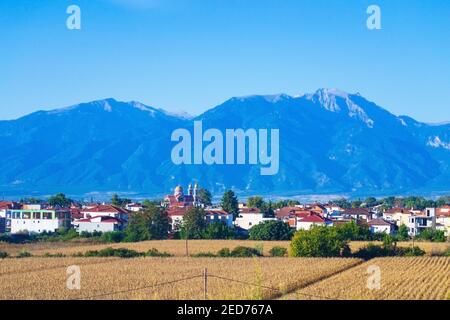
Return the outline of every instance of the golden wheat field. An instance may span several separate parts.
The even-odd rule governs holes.
[[[321,281],[282,297],[282,299],[315,299],[319,296],[326,297],[330,299],[345,299],[352,300],[356,299],[381,300],[441,300],[450,299],[450,257],[416,257],[404,258],[396,257],[394,258],[377,258]],[[373,286],[373,270],[379,270],[380,287]]]
[[[287,258],[148,258],[126,259],[68,258],[35,258],[5,259],[0,261],[0,299],[169,299],[191,299],[196,300],[204,298],[204,281],[203,272],[206,267],[208,274],[207,289],[209,299],[270,299],[303,287],[361,263],[359,259]],[[81,269],[81,290],[68,290],[66,283],[68,276],[66,272],[69,265],[78,265]],[[189,280],[158,285],[164,282],[176,281],[185,278],[193,278]]]
[[[149,249],[153,248],[170,253],[175,256],[180,257],[185,256],[186,253],[184,240],[159,240],[157,241],[147,241],[135,243],[103,244],[95,244],[72,242],[56,243],[47,242],[27,244],[12,244],[0,243],[0,251],[5,251],[12,255],[17,255],[20,251],[25,250],[31,253],[35,256],[42,256],[47,253],[55,254],[60,253],[69,256],[80,252],[83,253],[89,250],[97,250],[109,247],[118,248],[127,248],[142,252],[148,251]],[[225,247],[232,249],[238,246],[254,247],[258,246],[262,247],[265,255],[268,255],[271,248],[275,246],[279,246],[289,248],[290,241],[260,241],[238,240],[190,240],[188,246],[190,255],[202,252],[210,252],[215,253],[219,250]],[[450,243],[439,243],[418,242],[414,243],[430,254],[442,252],[450,247]],[[366,245],[369,242],[351,242],[350,246],[353,252]],[[397,246],[406,247],[411,246],[413,242],[399,242]],[[376,245],[381,243],[374,242]]]

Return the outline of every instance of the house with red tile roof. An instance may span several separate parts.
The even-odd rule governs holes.
[[[436,209],[436,224],[439,230],[443,230],[448,238],[449,237],[450,237],[450,205],[446,205]]]
[[[296,227],[297,230],[309,230],[314,226],[332,226],[333,222],[330,220],[321,216],[316,214],[314,214],[301,218],[297,218]]]
[[[391,234],[395,232],[396,226],[394,223],[386,221],[386,220],[380,218],[371,220],[367,223],[371,232],[374,233],[380,233]]]
[[[276,218],[280,220],[286,220],[286,222],[289,218],[296,217],[304,217],[308,216],[312,214],[316,214],[321,215],[320,213],[315,211],[311,209],[307,209],[303,207],[284,207],[282,208],[277,210],[275,213]]]
[[[80,212],[82,215],[84,219],[88,219],[92,217],[101,216],[106,216],[113,217],[126,221],[128,221],[128,219],[130,212],[125,209],[112,205],[96,205],[92,207],[87,207],[80,210]]]
[[[372,219],[372,213],[369,209],[365,208],[347,208],[349,209],[345,209],[342,213],[342,217],[345,219],[362,220],[367,222]]]

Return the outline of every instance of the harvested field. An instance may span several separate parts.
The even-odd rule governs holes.
[[[317,297],[327,297],[331,299],[337,299],[360,300],[364,299],[375,300],[441,300],[450,299],[450,258],[444,257],[414,257],[406,258],[395,257],[391,258],[377,258],[351,269],[287,295],[282,298],[295,300],[318,299]],[[380,271],[380,288],[376,289],[373,284],[369,268],[377,268],[378,266]]]
[[[305,286],[361,263],[359,259],[287,258],[144,258],[130,259],[66,258],[29,258],[27,259],[5,259],[0,262],[0,299],[158,299],[203,299],[203,270],[207,267],[208,275],[208,299],[265,299],[278,297],[282,294]],[[66,285],[67,277],[66,270],[69,265],[79,265],[81,269],[81,290],[69,290]],[[27,267],[21,266],[21,272],[10,273],[21,263]],[[189,277],[190,280],[175,282]]]

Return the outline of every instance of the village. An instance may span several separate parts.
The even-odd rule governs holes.
[[[264,202],[260,197],[249,198],[249,202],[236,202],[237,210],[226,209],[219,204],[212,204],[210,199],[204,200],[204,190],[196,184],[187,186],[186,193],[182,186],[178,186],[157,205],[167,214],[169,225],[167,238],[171,239],[183,227],[183,218],[191,208],[202,208],[206,224],[219,223],[232,229],[244,240],[253,227],[272,221],[284,222],[294,232],[300,230],[309,230],[314,226],[336,226],[354,222],[369,229],[372,235],[395,235],[400,232],[406,233],[412,240],[424,233],[440,232],[446,237],[450,237],[450,204],[444,204],[438,207],[415,208],[380,205],[369,206],[363,203],[358,207],[342,207],[339,202],[301,204],[296,201],[285,201],[280,204],[261,207],[250,202]],[[0,234],[12,236],[27,234],[50,234],[62,229],[73,230],[80,234],[105,233],[121,231],[125,230],[131,216],[138,215],[146,210],[145,203],[126,201],[122,203],[85,203],[71,202],[68,206],[54,205],[46,203],[32,203],[9,201],[0,201]]]

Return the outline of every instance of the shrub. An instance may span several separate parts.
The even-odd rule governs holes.
[[[220,257],[229,257],[231,256],[231,252],[229,248],[223,248],[221,249],[217,252],[217,256]]]
[[[47,252],[47,253],[44,254],[44,257],[53,258],[60,258],[65,257],[65,255],[61,253],[52,254]]]
[[[60,239],[63,241],[69,241],[78,238],[79,236],[76,230],[74,229],[65,229],[60,231]]]
[[[117,243],[121,242],[125,238],[125,234],[123,232],[119,231],[114,231],[116,232],[107,232],[102,234],[101,238],[101,242],[106,243]]]
[[[273,220],[271,221],[266,221],[257,225],[253,226],[249,231],[249,240],[268,241],[273,241],[290,240],[292,235],[290,226],[286,223],[282,221]]]
[[[419,247],[417,246],[413,246],[415,247],[403,248],[402,249],[402,255],[407,256],[421,256],[425,255],[426,252]]]
[[[269,250],[269,252],[270,256],[275,257],[283,257],[287,256],[287,252],[288,253],[287,249],[283,247],[276,246]]]
[[[31,257],[32,255],[32,254],[25,250],[22,250],[17,257],[18,258],[24,258]]]
[[[237,247],[231,251],[231,256],[234,257],[248,257],[261,256],[260,252],[256,249],[248,247],[240,246]]]
[[[376,245],[370,243],[365,247],[361,248],[356,252],[354,254],[355,257],[360,258],[365,260],[369,260],[378,257],[385,257],[390,255],[388,250],[382,246]]]
[[[115,258],[116,257],[125,258],[133,258],[142,256],[145,254],[136,251],[124,248],[120,248],[118,249],[113,249]]]
[[[87,257],[111,257],[130,258],[139,257],[144,255],[145,254],[136,251],[124,248],[112,249],[114,248],[108,247],[110,248],[106,248],[99,251],[95,250],[92,251],[92,250],[85,252],[84,256]]]
[[[10,255],[6,252],[2,251],[0,251],[0,259],[4,259],[8,257]]]
[[[373,258],[380,257],[405,256],[421,256],[425,255],[425,251],[418,247],[417,246],[405,248],[397,247],[394,245],[387,245],[385,244],[381,246],[377,245],[369,244],[366,247],[362,248],[356,252],[355,252],[354,256],[365,260],[369,260]]]
[[[83,257],[87,255],[82,253],[82,252],[78,252],[74,254],[73,253],[72,257]]]
[[[153,248],[149,250],[145,253],[146,258],[147,257],[170,257],[173,255],[167,252],[159,252],[157,249]]]
[[[446,242],[445,232],[441,230],[438,230],[426,229],[414,238],[418,239],[416,240],[421,240],[435,242]]]
[[[444,253],[443,255],[449,257],[450,257],[450,248],[447,248],[447,249]]]
[[[201,258],[204,257],[210,258],[214,257],[218,257],[213,253],[209,252],[201,252],[191,255],[191,257]]]
[[[85,252],[84,255],[86,257],[97,257],[99,256],[99,252],[95,250],[89,250]]]
[[[227,226],[225,223],[219,222],[215,222],[210,224],[209,224],[203,232],[203,239],[234,239],[235,237],[235,229],[232,227]]]
[[[337,229],[338,236],[342,239],[340,240],[349,241],[362,241],[369,240],[371,236],[371,234],[368,226],[366,225],[359,225],[354,221],[350,222],[335,226],[332,227]]]
[[[309,230],[301,230],[296,232],[291,242],[291,255],[295,257],[338,257],[348,253],[348,241],[343,239],[338,233],[336,228],[324,226],[314,226]]]

